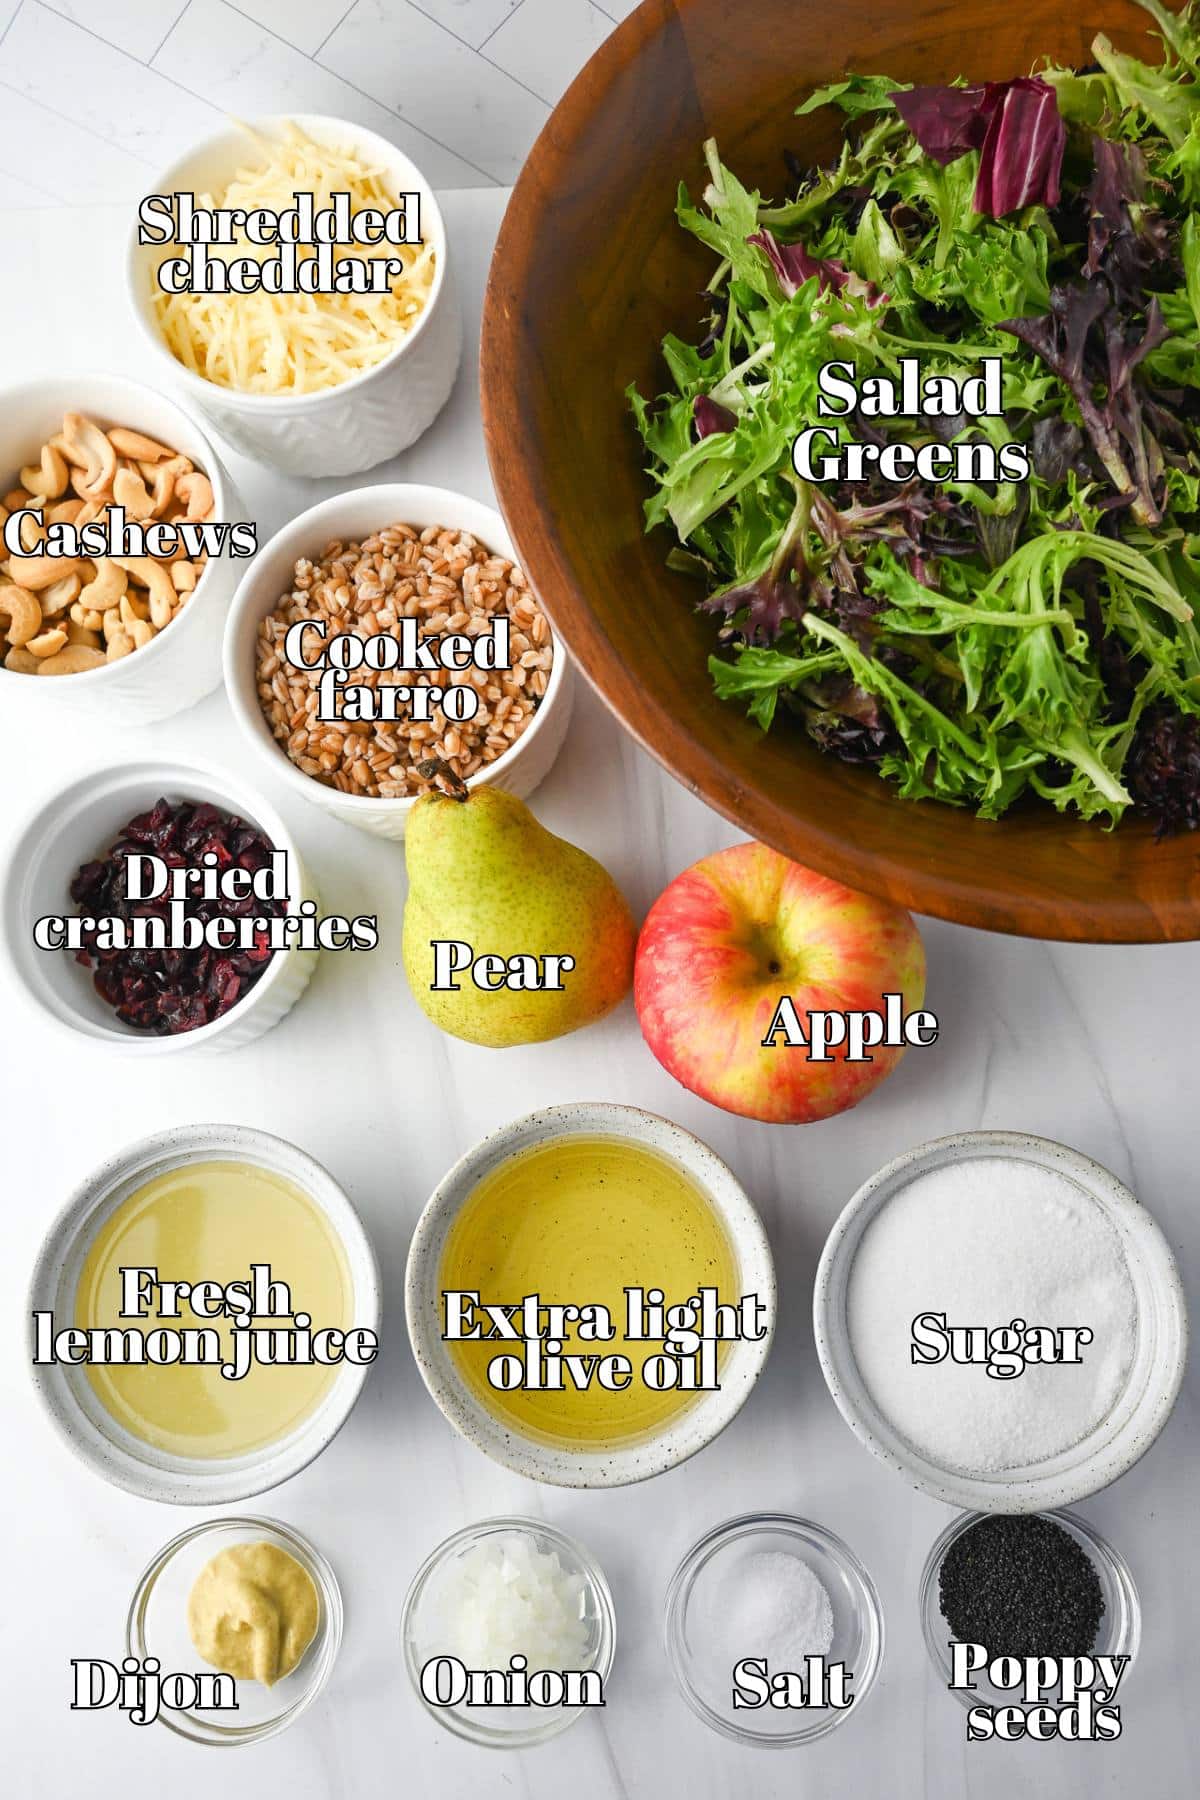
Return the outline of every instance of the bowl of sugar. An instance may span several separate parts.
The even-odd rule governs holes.
[[[838,1408],[864,1445],[917,1488],[953,1505],[984,1511],[1038,1511],[1076,1502],[1114,1481],[1146,1452],[1165,1425],[1180,1389],[1187,1353],[1187,1313],[1177,1264],[1158,1225],[1127,1188],[1102,1166],[1066,1145],[1016,1132],[968,1132],[926,1143],[900,1156],[868,1180],[845,1207],[827,1241],[814,1284],[814,1331],[823,1373]]]

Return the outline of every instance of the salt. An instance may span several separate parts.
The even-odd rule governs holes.
[[[697,1640],[702,1640],[714,1690],[728,1689],[732,1669],[743,1659],[763,1658],[772,1672],[803,1672],[807,1655],[826,1656],[834,1640],[834,1619],[831,1598],[817,1575],[802,1558],[787,1551],[747,1551],[730,1562],[709,1596],[696,1629]]]
[[[884,1204],[863,1234],[849,1274],[846,1315],[852,1354],[874,1404],[910,1446],[940,1467],[962,1474],[990,1474],[1035,1466],[1082,1442],[1110,1413],[1127,1384],[1136,1346],[1137,1318],[1135,1297],[1119,1235],[1096,1200],[1066,1175],[1019,1158],[983,1157],[941,1166],[919,1175]],[[996,1379],[979,1363],[913,1363],[913,1321],[927,1312],[945,1313],[948,1325],[994,1328],[1020,1318],[1031,1326],[1086,1327],[1094,1334],[1077,1363],[1029,1363],[1016,1378]]]

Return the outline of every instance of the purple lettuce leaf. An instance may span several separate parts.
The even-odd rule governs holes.
[[[763,229],[747,238],[749,244],[763,250],[768,257],[784,296],[792,299],[806,282],[816,277],[820,292],[831,291],[838,293],[848,290],[862,295],[873,306],[885,303],[888,297],[880,292],[874,284],[857,275],[835,259],[821,259],[810,254],[802,243],[780,244],[770,230]]]
[[[1060,196],[1062,163],[1066,144],[1066,125],[1059,111],[1055,90],[1039,77],[1031,77],[1002,84],[998,103],[992,111],[980,155],[980,164],[973,205],[978,213],[998,218],[1029,205],[1057,206]]]
[[[693,402],[693,421],[697,439],[703,439],[710,435],[732,431],[737,423],[736,415],[728,408],[706,395],[697,395]]]
[[[981,155],[973,203],[976,212],[998,218],[1032,204],[1056,205],[1059,199],[1066,130],[1053,88],[1039,77],[1021,77],[1014,80],[971,87],[930,86],[895,92],[891,100],[924,151],[943,166],[976,148]]]
[[[1182,830],[1196,830],[1200,825],[1200,719],[1177,712],[1164,702],[1149,708],[1140,721],[1123,777],[1138,809],[1155,820],[1155,836],[1161,838]]]
[[[897,111],[923,150],[943,167],[971,150],[982,148],[995,99],[996,83],[983,86],[924,86],[893,92],[890,97]]]
[[[1094,172],[1085,196],[1088,210],[1088,254],[1082,272],[1090,278],[1103,272],[1118,300],[1135,301],[1142,295],[1149,272],[1171,254],[1170,226],[1156,207],[1146,202],[1147,173],[1144,155],[1139,145],[1120,145],[1098,137],[1094,138]]]
[[[1088,283],[1054,287],[1050,295],[1050,310],[1044,315],[1006,321],[999,327],[1020,339],[1069,389],[1077,402],[1084,428],[1120,502],[1127,503],[1140,524],[1159,524],[1163,513],[1155,492],[1162,468],[1162,451],[1143,412],[1142,395],[1133,378],[1139,362],[1169,336],[1157,298],[1150,301],[1140,333],[1136,324],[1126,327],[1111,302],[1107,284],[1098,278]],[[1104,356],[1089,358],[1092,328],[1101,324]],[[1102,400],[1096,397],[1096,387],[1106,381],[1108,390]]]

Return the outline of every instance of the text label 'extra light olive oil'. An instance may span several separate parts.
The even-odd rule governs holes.
[[[705,1286],[735,1305],[739,1298],[736,1258],[722,1222],[701,1188],[669,1158],[636,1142],[608,1136],[571,1135],[518,1152],[484,1177],[467,1199],[447,1234],[439,1272],[441,1290],[478,1291],[482,1303],[510,1305],[535,1292],[544,1303],[606,1306],[618,1331],[603,1345],[579,1339],[568,1325],[563,1352],[620,1351],[632,1362],[633,1380],[621,1391],[571,1385],[560,1391],[498,1390],[488,1381],[488,1365],[498,1350],[515,1348],[491,1341],[454,1341],[447,1346],[459,1372],[482,1406],[522,1435],[561,1448],[618,1446],[660,1432],[697,1400],[695,1391],[655,1391],[640,1378],[644,1363],[662,1352],[662,1343],[626,1337],[626,1289],[662,1289],[668,1304],[686,1301]]]

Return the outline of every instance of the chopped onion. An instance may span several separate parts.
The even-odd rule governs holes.
[[[457,1657],[467,1670],[506,1669],[513,1655],[524,1655],[528,1670],[583,1670],[593,1665],[585,1613],[586,1582],[579,1572],[564,1568],[557,1552],[539,1550],[531,1536],[515,1532],[489,1537],[456,1559],[444,1570],[437,1588],[436,1644],[430,1643],[429,1653]]]

